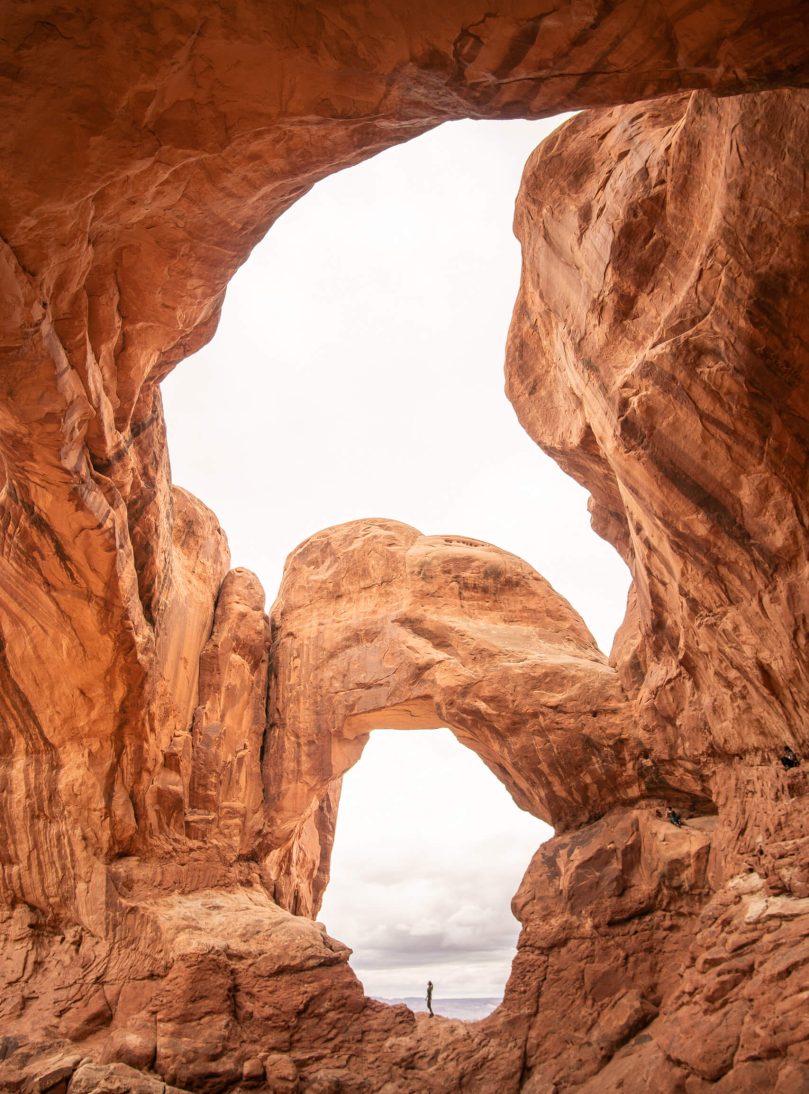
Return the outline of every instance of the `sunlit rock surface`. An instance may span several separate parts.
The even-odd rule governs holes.
[[[804,149],[809,132],[809,96],[774,92],[719,100],[702,93],[577,117],[538,148],[525,170],[515,221],[524,252],[523,278],[508,343],[507,388],[521,421],[532,436],[592,492],[593,525],[619,548],[635,576],[629,611],[611,657],[633,709],[650,788],[660,779],[677,786],[685,769],[697,767],[719,815],[690,821],[684,831],[614,811],[566,848],[564,836],[541,851],[516,899],[525,927],[511,988],[540,951],[542,985],[528,1089],[580,1081],[589,1067],[597,1075],[587,1089],[703,1089],[694,1076],[727,1090],[798,1089],[809,1082],[809,1025],[803,1011],[809,976],[809,824],[806,770],[783,771],[777,759],[785,743],[809,753],[807,445],[809,429],[806,191]],[[573,993],[594,1008],[578,1048],[555,1043],[548,1030]],[[554,926],[546,896],[558,885],[564,908],[600,926],[591,942],[571,923]],[[580,992],[564,980],[581,961],[589,967]],[[604,1022],[620,1032],[601,1040]]]
[[[358,760],[373,728],[425,729],[447,726],[495,772],[521,807],[563,829],[598,815],[617,797],[637,798],[643,792],[633,751],[624,690],[578,614],[527,563],[491,545],[454,536],[423,536],[411,527],[391,521],[369,520],[342,525],[315,535],[291,553],[273,612],[272,678],[265,769],[272,854],[269,861],[277,899],[291,910],[315,913],[326,881],[341,776]]]
[[[718,100],[710,96],[807,84],[804,5],[718,0],[679,4],[448,5],[153,4],[60,6],[33,0],[4,12],[0,69],[4,100],[0,200],[0,456],[0,977],[0,1088],[83,1092],[234,1089],[411,1091],[548,1089],[803,1090],[807,1080],[807,840],[805,767],[785,774],[775,760],[785,739],[806,753],[806,97],[793,90]],[[433,554],[446,578],[436,616],[418,606],[429,577],[409,578],[379,610],[399,613],[393,649],[402,692],[379,676],[377,636],[395,625],[359,595],[369,637],[336,618],[360,654],[313,665],[305,678],[291,660],[297,639],[282,629],[271,647],[258,581],[229,567],[225,537],[206,506],[171,484],[158,381],[213,334],[227,280],[278,215],[319,178],[449,118],[536,116],[675,93],[675,98],[582,116],[547,143],[527,173],[517,217],[527,262],[509,347],[509,390],[526,429],[593,492],[595,526],[622,550],[636,576],[633,600],[609,666],[548,586],[490,547],[439,545],[399,526],[387,562]],[[360,746],[370,708],[346,688],[389,687],[382,705],[439,714],[495,768],[520,802],[567,829],[532,864],[514,904],[525,928],[504,1008],[479,1026],[423,1018],[364,999],[341,945],[273,901],[314,909],[323,886],[340,771]],[[546,621],[534,647],[524,615],[511,627],[498,616],[515,576]],[[459,615],[451,574],[476,588],[476,604]],[[672,801],[690,820],[682,833],[654,814]],[[307,619],[304,594],[282,617]],[[587,715],[579,698],[610,697]],[[322,589],[310,598],[325,619]],[[414,687],[423,665],[430,689]]]

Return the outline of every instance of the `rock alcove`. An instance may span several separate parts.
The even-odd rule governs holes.
[[[91,2],[57,10],[38,1],[11,10],[3,35],[5,111],[2,205],[2,458],[0,841],[1,1081],[8,1089],[133,1090],[383,1090],[799,1090],[806,1087],[807,774],[777,764],[785,739],[807,754],[807,422],[805,178],[807,64],[802,5],[727,1],[485,10],[466,4],[434,9],[137,4],[110,16]],[[377,522],[317,535],[292,560],[270,632],[254,577],[229,569],[223,536],[205,505],[171,486],[157,381],[212,334],[226,281],[276,215],[318,177],[453,116],[529,116],[590,107],[536,153],[525,176],[516,219],[526,258],[508,346],[509,394],[528,433],[591,491],[594,525],[622,552],[635,578],[633,599],[609,665],[593,660],[571,632],[555,677],[540,642],[521,673],[504,651],[471,648],[489,609],[477,597],[460,617],[445,579],[459,561],[485,591],[487,565],[533,590],[539,612],[558,611],[540,582],[488,548],[433,541],[407,526]],[[338,627],[355,642],[352,619],[323,617],[330,580],[368,572],[396,619],[386,640],[403,662],[375,709],[445,708],[482,755],[496,746],[505,777],[553,821],[559,834],[534,859],[514,903],[524,928],[503,1008],[475,1028],[427,1022],[364,998],[339,945],[282,904],[315,899],[332,822],[327,783],[356,745],[383,647],[366,588],[357,586],[357,613],[369,621],[366,665],[331,646]],[[325,672],[299,674],[339,663],[356,693],[328,694]],[[596,686],[603,701],[582,731],[574,700]],[[677,831],[654,812],[674,798],[688,825]],[[449,633],[456,647],[444,670],[430,652]],[[534,739],[516,705],[524,699],[540,728]],[[435,588],[437,613],[418,602],[421,589]],[[523,654],[521,618],[507,638]]]

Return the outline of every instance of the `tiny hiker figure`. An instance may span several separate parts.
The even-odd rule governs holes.
[[[429,1016],[432,1018],[434,1016],[432,1007],[433,985],[432,981],[428,981],[427,986],[426,998],[427,1008],[429,1012]]]
[[[784,748],[783,753],[779,759],[785,770],[788,770],[799,766],[800,761],[793,749],[789,745],[785,745]]]
[[[678,827],[683,827],[684,823],[680,814],[672,808],[669,808],[667,814],[667,819],[673,824]]]

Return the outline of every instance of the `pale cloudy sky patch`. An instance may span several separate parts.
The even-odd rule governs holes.
[[[320,917],[331,933],[354,948],[353,965],[369,993],[386,997],[418,995],[429,978],[435,982],[437,995],[501,995],[516,943],[519,925],[510,911],[510,902],[538,845],[552,833],[549,827],[516,807],[505,789],[472,752],[458,743],[448,729],[433,731],[380,731],[372,734],[360,763],[346,775],[332,866],[332,879]]]

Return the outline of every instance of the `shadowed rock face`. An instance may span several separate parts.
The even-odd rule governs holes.
[[[0,456],[0,977],[0,1087],[73,1090],[225,1090],[245,1081],[273,1090],[688,1090],[800,1090],[809,1085],[806,1018],[809,863],[805,769],[784,773],[773,761],[785,738],[806,754],[806,95],[793,89],[719,100],[711,96],[807,83],[801,3],[513,4],[498,14],[473,5],[135,4],[114,13],[92,2],[57,9],[34,0],[4,15],[0,80],[6,100],[0,196]],[[572,610],[526,565],[493,548],[373,520],[319,534],[293,554],[270,633],[257,580],[228,566],[227,544],[213,514],[171,482],[157,382],[213,333],[227,280],[276,217],[319,178],[452,117],[527,117],[676,93],[673,98],[581,115],[542,146],[527,169],[516,217],[526,263],[508,349],[508,390],[527,431],[592,491],[594,524],[626,557],[636,580],[626,621],[607,665]],[[341,945],[292,909],[315,910],[325,881],[340,780],[378,716],[386,724],[447,724],[499,774],[518,802],[566,830],[536,856],[513,905],[525,928],[503,1008],[471,1030],[365,1000]],[[682,833],[654,816],[665,800],[693,817]]]

